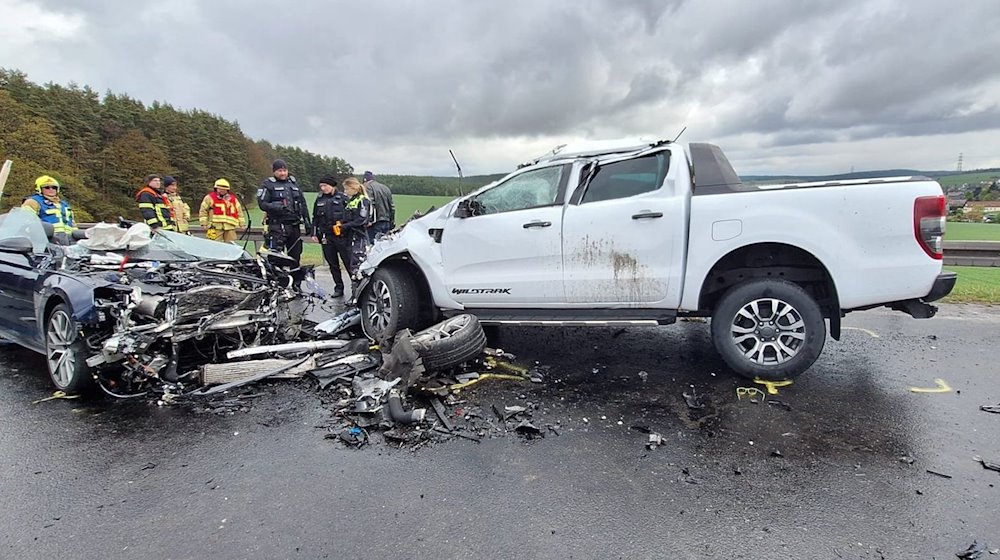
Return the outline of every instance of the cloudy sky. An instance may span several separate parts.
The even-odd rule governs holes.
[[[470,2],[457,0],[276,1],[236,0],[0,0],[0,67],[23,69],[34,82],[76,83],[188,108],[204,109],[238,121],[248,135],[344,158],[357,168],[387,173],[453,174],[448,148],[454,149],[467,175],[502,172],[569,140],[631,137],[672,138],[687,126],[681,142],[708,141],[722,145],[740,174],[819,174],[889,168],[954,169],[962,152],[965,169],[1000,167],[1000,0],[866,0],[607,0]]]

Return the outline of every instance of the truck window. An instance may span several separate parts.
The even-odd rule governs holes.
[[[669,151],[633,159],[602,165],[593,176],[582,197],[581,204],[629,197],[657,190],[661,185],[666,174],[669,160]]]
[[[477,196],[476,200],[481,207],[481,214],[493,214],[549,205],[556,203],[560,189],[564,166],[555,166],[526,172],[516,176],[501,184]]]

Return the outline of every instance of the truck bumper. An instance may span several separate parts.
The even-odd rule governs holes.
[[[948,295],[954,287],[957,277],[956,273],[950,272],[941,272],[935,280],[929,293],[925,296],[921,298],[895,302],[887,306],[892,309],[904,312],[915,318],[931,318],[937,313],[937,307],[929,303],[940,299]]]
[[[921,298],[923,302],[931,302],[936,301],[948,295],[954,288],[957,278],[957,274],[953,272],[941,272],[935,280],[930,292],[925,297]]]

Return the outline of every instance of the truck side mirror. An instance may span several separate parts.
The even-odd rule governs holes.
[[[459,202],[454,212],[453,216],[457,218],[464,218],[471,217],[473,214],[471,207],[471,199],[466,199]]]

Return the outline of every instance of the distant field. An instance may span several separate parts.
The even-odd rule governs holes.
[[[438,207],[450,201],[454,197],[440,196],[394,195],[393,199],[396,206],[396,224],[404,223],[416,211],[424,212],[433,206]],[[255,201],[248,201],[249,210],[254,226],[259,227],[262,222],[263,214],[257,206]],[[313,204],[319,193],[307,192],[305,194],[311,215]]]
[[[396,207],[396,224],[402,224],[416,211],[425,212],[432,207],[438,207],[450,201],[453,197],[406,195],[394,195],[394,200]],[[312,264],[317,265],[324,264],[320,245],[313,243],[306,243],[303,249],[302,262],[306,264]],[[248,201],[250,216],[254,227],[259,228],[262,222],[263,214],[257,206],[255,201]],[[309,206],[310,216],[312,211],[312,207],[318,193],[307,192],[305,195]]]
[[[994,180],[1000,175],[997,171],[989,171],[991,172],[971,173],[967,173],[942,176],[935,178],[945,191],[950,187],[957,186],[964,184],[977,184],[983,181]]]
[[[948,222],[946,226],[945,241],[1000,241],[1000,224],[988,223]]]

